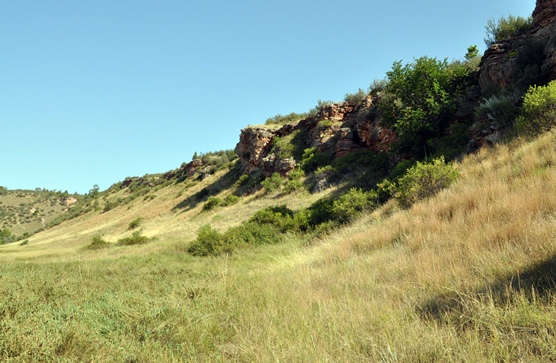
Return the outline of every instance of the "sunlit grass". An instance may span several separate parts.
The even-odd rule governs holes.
[[[241,199],[236,205],[203,212],[201,205],[184,211],[173,208],[189,194],[170,186],[159,191],[155,199],[69,222],[33,238],[28,245],[0,247],[0,360],[10,362],[44,361],[163,362],[486,362],[543,362],[556,360],[556,239],[556,137],[551,132],[530,143],[521,141],[478,152],[457,165],[461,178],[447,190],[404,211],[391,202],[349,226],[312,240],[290,236],[281,244],[240,250],[230,256],[195,258],[184,252],[199,226],[209,222],[222,231],[246,219],[257,210],[272,204],[286,204],[294,210],[310,204],[316,197],[305,194],[254,196]],[[158,238],[140,246],[114,246],[97,250],[83,249],[97,233],[111,243],[131,234],[129,223],[141,216],[144,235]]]

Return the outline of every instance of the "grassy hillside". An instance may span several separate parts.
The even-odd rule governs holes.
[[[281,244],[241,249],[232,254],[215,257],[194,257],[184,252],[199,227],[207,223],[222,231],[249,218],[254,211],[270,205],[285,204],[296,211],[322,196],[300,192],[288,195],[258,193],[241,199],[237,204],[203,211],[203,201],[192,198],[205,188],[225,182],[226,169],[194,185],[170,184],[150,193],[154,197],[138,198],[107,211],[97,210],[31,237],[25,246],[14,244],[0,247],[0,360],[10,362],[42,361],[185,362],[213,361],[264,362],[287,361],[480,362],[503,361],[543,362],[556,360],[555,265],[556,201],[556,133],[550,132],[530,142],[519,140],[471,155],[456,165],[460,175],[457,182],[434,197],[402,210],[392,201],[351,224],[316,238],[291,235]],[[117,246],[96,250],[84,249],[96,235],[112,243],[136,231],[155,239],[138,246]],[[127,192],[123,188],[109,198],[124,197]],[[138,228],[130,230],[130,223],[141,217]],[[224,198],[229,189],[223,189],[216,195]]]
[[[50,225],[54,224],[60,217],[76,206],[81,196],[77,195],[71,195],[66,192],[43,190],[39,188],[33,191],[27,190],[10,190],[0,187],[0,229],[8,229],[15,237],[23,238],[45,228]]]

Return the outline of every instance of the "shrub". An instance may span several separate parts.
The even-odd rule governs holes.
[[[532,17],[525,18],[520,16],[515,17],[515,16],[510,15],[506,18],[502,17],[497,21],[493,19],[490,19],[485,27],[487,35],[484,40],[486,45],[488,47],[494,43],[506,40],[523,34],[530,30],[532,25]]]
[[[357,93],[346,93],[345,97],[344,98],[345,101],[351,103],[359,103],[363,101],[367,97],[368,93],[364,91],[364,90],[360,88]]]
[[[290,209],[283,205],[281,206],[275,206],[266,208],[255,213],[249,221],[255,223],[259,225],[269,225],[277,228],[279,231],[284,232],[295,229],[293,220],[294,212]]]
[[[261,224],[254,222],[248,222],[231,229],[226,232],[223,237],[224,245],[228,247],[229,251],[233,248],[249,245],[253,245],[276,244],[282,241],[282,236],[279,231],[275,226],[267,224]]]
[[[556,81],[552,81],[547,86],[532,86],[527,92],[524,97],[523,105],[521,113],[518,118],[516,124],[519,133],[530,135],[534,135],[550,129],[556,125]]]
[[[418,163],[412,167],[401,177],[397,181],[393,182],[386,180],[378,186],[397,199],[400,205],[405,208],[408,208],[416,202],[432,196],[442,189],[448,187],[457,178],[458,174],[457,170],[452,166],[444,162],[444,157],[435,159],[430,163]]]
[[[323,152],[319,152],[315,147],[305,149],[302,156],[301,167],[305,172],[311,172],[323,166],[327,165],[331,162],[333,158],[333,154],[329,151]]]
[[[357,188],[352,188],[348,193],[344,194],[334,201],[332,205],[332,211],[334,219],[341,223],[345,223],[349,222],[363,212],[375,208],[378,204],[378,194],[373,191],[366,192]]]
[[[247,183],[249,179],[249,175],[247,174],[242,174],[234,184],[234,187],[238,188],[239,187]]]
[[[237,203],[238,203],[239,199],[241,199],[237,196],[232,194],[228,195],[224,198],[224,203],[226,206],[233,205]]]
[[[206,210],[211,210],[216,208],[222,205],[223,203],[222,199],[218,197],[212,196],[210,196],[203,206],[203,209]]]
[[[7,244],[12,242],[16,240],[17,239],[15,235],[14,235],[7,229],[4,229],[0,230],[0,244]]]
[[[267,119],[265,123],[267,125],[271,125],[280,124],[278,125],[293,123],[298,121],[304,118],[308,115],[307,113],[303,113],[299,114],[293,112],[289,114],[284,116],[285,115],[278,114],[273,117]]]
[[[282,137],[274,137],[272,141],[272,147],[270,153],[275,154],[277,158],[284,159],[292,157],[296,159],[301,157],[304,146],[301,133],[301,130],[296,130],[290,134]]]
[[[275,191],[280,188],[283,182],[283,180],[279,173],[274,173],[269,177],[265,178],[261,183],[261,187],[262,185],[267,191],[271,192]]]
[[[197,239],[191,244],[187,251],[191,254],[195,256],[200,256],[217,255],[221,254],[225,250],[223,242],[223,238],[221,234],[216,230],[212,229],[210,225],[205,225],[200,228],[198,234]]]
[[[305,173],[301,168],[300,170],[299,168],[294,170],[288,175],[288,179],[284,186],[283,193],[288,194],[292,193],[297,190],[303,188],[304,185],[301,179],[305,177]]]
[[[328,101],[318,100],[317,104],[315,107],[311,108],[308,115],[313,117],[315,116],[322,111],[325,107],[329,106],[334,103],[332,101]]]
[[[376,95],[383,93],[387,88],[389,82],[386,78],[384,79],[376,79],[370,84],[369,89],[369,94]]]
[[[130,230],[138,228],[141,224],[143,220],[143,218],[141,217],[137,217],[139,218],[136,218],[129,223],[128,229],[130,229]]]
[[[91,243],[84,248],[91,250],[95,250],[110,247],[111,244],[102,239],[102,237],[98,235],[93,237]]]
[[[120,246],[126,246],[144,244],[148,242],[149,238],[145,236],[141,235],[141,231],[134,231],[131,236],[125,237],[118,240],[117,244]]]
[[[487,99],[485,99],[481,105],[475,109],[475,120],[481,123],[485,123],[496,122],[505,127],[513,126],[518,110],[516,103],[519,98],[516,94],[508,94],[506,95],[493,95]]]

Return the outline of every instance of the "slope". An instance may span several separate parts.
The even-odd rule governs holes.
[[[291,236],[284,244],[240,250],[230,256],[198,259],[183,252],[184,242],[173,240],[181,229],[170,230],[168,241],[162,238],[144,246],[121,247],[126,255],[79,249],[82,243],[68,231],[67,247],[74,252],[70,258],[34,255],[27,263],[11,262],[25,247],[48,245],[58,247],[55,235],[20,247],[2,247],[0,268],[2,304],[0,357],[6,361],[39,361],[45,357],[60,361],[151,361],[166,362],[189,361],[381,361],[426,362],[548,361],[556,359],[556,330],[554,265],[556,221],[556,133],[550,132],[530,142],[519,140],[471,155],[457,165],[461,177],[452,187],[403,211],[391,202],[351,225],[312,241]],[[103,229],[117,235],[135,215],[138,204],[120,208],[119,213],[101,213],[92,217],[105,219]],[[157,195],[172,210],[176,190],[165,186]],[[167,222],[153,209],[153,219],[160,218],[165,227],[182,223],[176,215]],[[194,219],[218,221],[217,213],[198,213]],[[82,231],[86,219],[67,226]],[[228,214],[240,213],[242,206],[231,206]],[[253,203],[263,203],[264,198],[254,198]],[[151,230],[146,222],[145,235]]]

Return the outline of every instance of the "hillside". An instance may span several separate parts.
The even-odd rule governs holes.
[[[155,193],[155,198],[146,202],[138,201],[106,212],[70,221],[33,237],[27,246],[12,245],[1,247],[2,341],[0,353],[4,361],[39,361],[45,356],[68,361],[86,361],[92,357],[105,361],[416,361],[549,361],[555,359],[554,272],[556,192],[556,134],[548,133],[531,142],[518,141],[492,149],[484,149],[456,165],[461,177],[449,189],[404,211],[389,203],[350,225],[311,240],[291,236],[281,244],[241,250],[218,258],[192,257],[184,252],[198,225],[210,222],[222,229],[246,219],[248,211],[277,201],[273,198],[258,197],[216,211],[200,212],[201,206],[167,213],[176,207],[178,188],[168,185]],[[144,233],[159,238],[143,245],[90,250],[82,249],[94,234],[103,233],[110,241],[128,232],[128,224],[142,212]],[[279,200],[299,209],[299,195]],[[182,198],[194,194],[206,181],[183,193]]]
[[[510,37],[495,37],[482,59],[471,46],[464,60],[450,62],[424,56],[406,65],[396,62],[384,81],[375,81],[367,92],[346,95],[344,103],[321,102],[307,113],[272,117],[263,125],[245,127],[234,150],[196,154],[191,161],[165,173],[126,178],[102,192],[95,187],[85,196],[45,190],[25,191],[0,190],[0,230],[11,232],[0,249],[0,360],[8,362],[221,362],[515,362],[556,362],[556,240],[556,113],[555,50],[556,0],[539,0],[532,19],[515,20]]]

